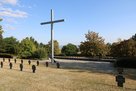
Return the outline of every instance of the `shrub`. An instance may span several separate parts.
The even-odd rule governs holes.
[[[39,58],[37,59],[47,58],[47,52],[44,48],[40,48],[36,50],[33,55],[33,58]]]
[[[128,68],[136,68],[136,57],[129,57],[125,58],[121,58],[117,59],[116,63],[115,61],[115,66],[119,67]]]
[[[5,53],[0,53],[0,57],[3,58],[13,58],[13,55]]]
[[[33,54],[28,51],[26,51],[22,52],[19,56],[21,56],[19,57],[23,59],[27,59],[31,58],[32,55]]]

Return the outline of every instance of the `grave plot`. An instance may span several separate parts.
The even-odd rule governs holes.
[[[20,71],[19,66],[21,64],[21,60],[19,59],[18,58],[15,64],[13,59],[12,59],[9,61],[13,63],[13,65],[12,69],[9,69],[9,63],[7,59],[5,59],[5,61],[3,65],[3,68],[0,68],[0,80],[1,78],[0,85],[1,85],[0,88],[1,91],[31,91],[29,90],[38,91],[134,91],[136,90],[135,83],[136,85],[136,80],[128,78],[125,79],[125,82],[121,88],[117,86],[117,83],[115,79],[115,75],[99,72],[80,69],[75,69],[71,68],[71,69],[64,68],[68,66],[68,65],[63,66],[59,60],[60,66],[60,68],[54,67],[51,66],[49,62],[48,67],[46,67],[45,62],[47,62],[48,61],[44,61],[40,62],[39,66],[36,66],[37,64],[37,60],[35,61],[31,60],[30,59],[31,63],[29,66],[28,60],[24,60],[23,63],[23,71]],[[36,67],[36,73],[33,74],[32,67],[32,65],[35,65]],[[77,64],[73,64],[71,65],[77,67],[78,61]],[[89,68],[89,65],[85,65],[88,66]],[[58,62],[58,60],[55,61]]]
[[[4,58],[4,60],[0,62],[1,69],[7,69],[8,70],[9,69],[18,71],[18,70],[26,72],[29,71],[27,72],[31,72],[35,73],[36,71],[36,65],[39,66],[40,65],[39,61],[34,60],[36,61],[32,61],[32,64],[30,60],[16,59],[11,59],[7,58],[9,59]]]

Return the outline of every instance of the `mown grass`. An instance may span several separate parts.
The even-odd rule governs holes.
[[[94,72],[77,69],[59,69],[52,67],[45,68],[44,64],[39,64],[41,65],[37,67],[36,73],[32,73],[31,67],[32,66],[28,65],[27,61],[28,60],[24,61],[24,68],[22,72],[20,71],[19,70],[20,59],[19,62],[17,59],[17,63],[12,62],[13,64],[13,69],[9,69],[8,62],[8,60],[7,59],[4,63],[4,67],[2,68],[0,68],[0,91],[136,91],[136,80],[128,79],[127,77],[126,82],[124,85],[124,88],[120,88],[116,86],[115,77],[115,76],[111,74],[101,73]],[[37,63],[33,61],[31,65],[34,64],[36,64]],[[13,61],[12,59],[11,61]]]

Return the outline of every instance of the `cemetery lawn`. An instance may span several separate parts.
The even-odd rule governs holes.
[[[49,67],[47,68],[44,66],[45,65],[40,63],[40,66],[37,67],[36,73],[32,73],[32,72],[31,68],[32,64],[36,64],[36,62],[32,62],[31,67],[30,64],[29,66],[27,61],[24,61],[24,68],[22,72],[18,70],[20,69],[19,68],[20,60],[18,60],[16,64],[11,60],[13,64],[13,69],[9,69],[8,63],[7,59],[4,63],[4,64],[3,68],[0,68],[0,91],[136,91],[136,80],[132,79],[126,78],[126,83],[124,84],[124,88],[120,88],[116,86],[115,77],[114,75],[110,74],[96,72],[84,70],[76,69],[58,69],[54,67]],[[0,59],[1,62],[3,60],[1,59]]]

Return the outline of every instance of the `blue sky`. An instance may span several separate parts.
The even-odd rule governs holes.
[[[65,22],[54,24],[54,39],[58,40],[60,44],[60,45],[64,45],[68,43],[72,43],[78,45],[80,44],[80,42],[85,40],[85,35],[88,31],[88,30],[97,32],[101,37],[102,35],[105,40],[105,42],[109,42],[111,43],[117,41],[118,38],[124,39],[128,39],[129,38],[136,33],[136,0],[0,0],[0,18],[3,18],[3,20],[0,24],[3,25],[4,31],[5,31],[3,35],[4,37],[8,37],[13,36],[19,40],[22,40],[23,38],[33,36],[38,42],[42,42],[46,44],[50,41],[50,25],[41,26],[40,23],[44,21],[50,21],[50,10],[53,9],[54,11],[54,19],[56,20],[61,19],[65,19]]]

